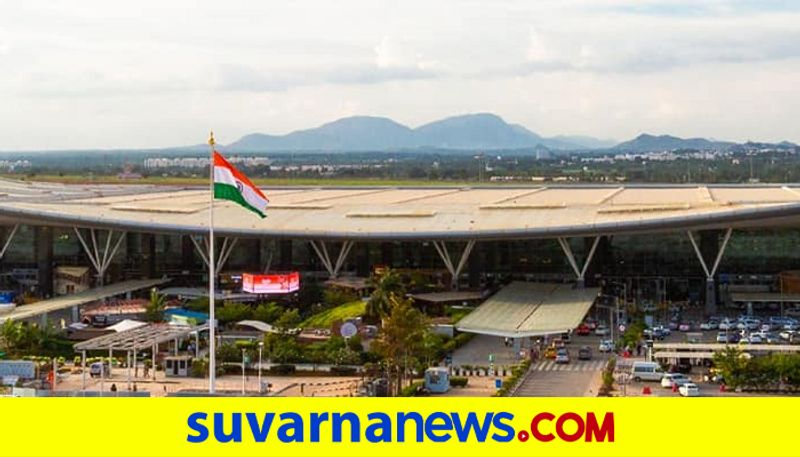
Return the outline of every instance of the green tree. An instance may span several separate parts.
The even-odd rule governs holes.
[[[284,311],[278,304],[274,302],[264,303],[260,304],[253,310],[252,317],[253,319],[272,324],[279,319]]]
[[[374,289],[367,303],[366,310],[366,315],[376,321],[385,317],[389,314],[392,302],[396,300],[398,297],[402,298],[405,294],[405,288],[399,275],[393,270],[387,269],[383,274],[371,280],[371,284]]]
[[[164,313],[166,306],[166,297],[164,294],[160,294],[157,288],[152,288],[150,292],[150,299],[145,309],[145,320],[149,322],[160,322],[164,320]]]
[[[252,308],[246,304],[234,302],[235,303],[228,303],[221,307],[216,309],[216,314],[215,316],[222,325],[248,319],[252,316]]]
[[[409,368],[414,367],[418,360],[424,356],[424,342],[429,328],[427,318],[419,311],[413,307],[411,301],[391,294],[388,299],[390,310],[383,322],[383,327],[378,339],[372,343],[372,348],[382,356],[389,371],[390,390],[397,396],[408,374]]]
[[[298,309],[291,309],[283,312],[279,319],[274,322],[274,326],[282,333],[286,333],[291,330],[297,328],[301,321],[301,318]]]
[[[738,348],[730,346],[723,350],[715,353],[713,357],[714,365],[719,368],[726,384],[733,388],[742,387],[747,380],[748,364],[748,360]]]
[[[298,300],[304,307],[309,307],[315,304],[320,303],[323,299],[323,290],[317,282],[313,281],[308,281],[303,283],[298,293]]]
[[[199,297],[194,299],[190,300],[184,304],[185,308],[193,311],[207,313],[209,312],[209,301],[208,297]]]
[[[1,349],[10,354],[15,353],[20,346],[22,335],[21,328],[22,324],[8,319],[5,320],[0,328],[0,349]]]

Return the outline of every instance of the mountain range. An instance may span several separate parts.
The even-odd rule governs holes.
[[[613,146],[616,142],[581,136],[562,136],[545,138],[520,125],[508,123],[498,116],[490,113],[479,113],[450,117],[429,123],[416,128],[409,127],[384,117],[358,116],[343,118],[312,129],[294,131],[285,135],[273,135],[258,133],[247,135],[227,146],[228,150],[246,152],[290,151],[377,151],[429,148],[457,150],[461,149],[476,150],[520,149],[539,146],[559,150],[593,149]]]
[[[620,143],[591,137],[562,135],[551,137],[544,137],[520,125],[508,123],[499,116],[489,113],[478,113],[450,117],[413,128],[384,117],[358,116],[343,118],[314,128],[295,131],[285,135],[272,135],[260,133],[249,134],[223,148],[230,151],[243,152],[321,151],[391,151],[423,149],[462,150],[473,152],[492,150],[535,149],[564,150],[602,150],[626,152],[727,149],[738,145],[732,142],[712,140],[704,138],[683,138],[667,135],[642,134],[631,140]],[[760,143],[744,143],[749,144],[763,144],[778,148],[797,147],[793,143],[784,142],[776,144]]]

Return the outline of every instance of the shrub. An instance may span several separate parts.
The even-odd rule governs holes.
[[[357,374],[357,370],[355,367],[335,365],[330,367],[330,372],[332,375],[343,376],[351,376]]]
[[[455,376],[457,377],[451,377],[450,380],[450,385],[453,387],[466,387],[468,383],[468,378],[466,377],[459,377]]]
[[[527,372],[531,364],[531,359],[526,359],[520,364],[513,367],[511,371],[511,376],[505,379],[502,386],[495,394],[495,396],[506,396],[511,393]]]
[[[423,386],[423,381],[415,381],[410,385],[402,388],[399,396],[404,397],[409,397],[416,396],[421,390]]]
[[[356,294],[336,287],[324,290],[323,295],[323,300],[325,304],[331,307],[336,307],[341,305],[359,300],[359,298]]]
[[[208,361],[204,359],[193,359],[190,369],[190,377],[202,378],[207,376],[208,368]]]
[[[295,373],[296,369],[296,366],[292,364],[280,364],[278,365],[274,365],[269,368],[268,372],[272,374],[279,375],[289,375]]]

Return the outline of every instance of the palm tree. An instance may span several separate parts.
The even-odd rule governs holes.
[[[14,350],[19,347],[21,334],[21,324],[8,319],[3,322],[3,324],[0,328],[0,347],[11,354]]]
[[[164,294],[160,294],[157,288],[151,288],[150,299],[145,311],[145,319],[150,322],[159,322],[163,321],[164,315],[164,311],[166,307],[166,297]]]
[[[374,289],[366,306],[365,315],[377,320],[386,317],[390,312],[391,306],[393,299],[400,297],[401,299],[405,294],[405,288],[399,275],[394,270],[388,269],[378,277],[370,280],[371,285]]]

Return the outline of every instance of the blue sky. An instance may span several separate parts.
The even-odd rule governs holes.
[[[222,2],[180,0],[125,2],[86,0],[76,2],[0,0],[0,56],[5,64],[0,76],[0,150],[114,147],[152,147],[201,143],[211,127],[225,143],[251,132],[283,133],[356,114],[387,116],[411,126],[459,113],[491,111],[544,135],[582,134],[623,140],[645,132],[737,140],[800,141],[796,125],[800,109],[800,1],[710,1],[530,0],[267,2],[233,0]]]

